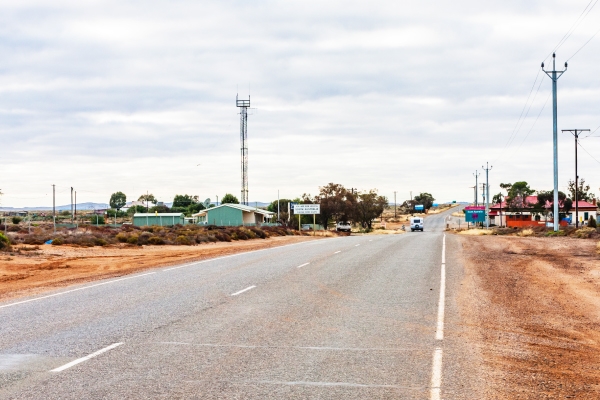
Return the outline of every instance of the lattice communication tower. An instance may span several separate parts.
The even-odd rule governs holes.
[[[240,129],[241,151],[241,171],[242,175],[241,196],[240,203],[248,206],[248,143],[247,132],[248,110],[250,107],[250,95],[248,100],[239,100],[236,94],[236,106],[240,108]]]

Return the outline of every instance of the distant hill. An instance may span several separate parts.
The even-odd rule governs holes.
[[[0,207],[0,211],[4,211],[8,212],[13,211],[47,211],[52,210],[52,206],[41,206],[37,207],[20,207],[22,208],[14,207]],[[108,204],[104,203],[99,203],[88,202],[84,203],[77,203],[77,210],[84,210],[105,209],[110,208]],[[56,206],[56,210],[59,211],[70,210],[72,205],[68,204],[69,205],[64,205]]]
[[[0,207],[0,212],[30,211],[49,211],[53,210],[51,206],[40,206],[38,207]],[[106,209],[110,208],[109,204],[105,203],[100,203],[86,202],[84,203],[78,203],[76,208],[83,211],[88,210],[102,209]],[[257,202],[250,202],[249,206],[266,207],[271,203]],[[56,207],[56,210],[59,211],[70,210],[71,206],[68,204],[66,205],[61,205]],[[164,204],[168,207],[172,207],[172,202],[165,202]],[[215,201],[211,203],[216,205]],[[128,201],[128,205],[132,204]]]

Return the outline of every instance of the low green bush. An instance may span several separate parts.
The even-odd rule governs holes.
[[[0,232],[0,250],[3,251],[9,250],[11,248],[11,244],[10,240],[7,236]]]
[[[52,240],[52,245],[59,246],[59,245],[63,245],[65,242],[63,238],[61,237],[57,237]]]
[[[164,239],[160,238],[162,237],[155,236],[151,236],[148,240],[148,244],[155,245],[164,245],[165,243]]]
[[[22,220],[23,219],[17,216],[11,218],[12,223],[16,225],[20,223]]]

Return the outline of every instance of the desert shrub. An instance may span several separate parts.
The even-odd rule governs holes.
[[[10,239],[7,236],[0,232],[0,251],[5,251],[10,249],[11,245]]]
[[[600,253],[600,242],[598,242],[596,246],[596,251],[599,255]]]
[[[494,230],[494,234],[497,235],[508,235],[514,233],[514,230],[511,228],[497,228]]]
[[[89,217],[90,221],[90,223],[94,225],[98,224],[99,225],[103,225],[105,224],[105,220],[104,216],[100,215],[93,215]]]
[[[202,235],[197,235],[195,238],[195,242],[199,244],[204,243],[210,242],[208,236]],[[231,241],[231,238],[230,239]]]
[[[147,232],[143,232],[138,238],[138,245],[145,245],[149,243],[149,239],[152,235],[151,234]]]
[[[132,244],[138,244],[138,239],[139,239],[138,235],[132,234],[134,235],[130,235],[127,239],[127,243]]]
[[[528,236],[532,236],[534,233],[535,232],[531,229],[523,229],[522,231],[517,233],[517,236],[528,237]]]
[[[567,236],[567,232],[563,230],[558,230],[560,231],[547,231],[545,235],[550,237],[553,236]]]
[[[41,245],[45,243],[45,242],[51,238],[39,235],[31,234],[33,235],[28,235],[23,238],[23,242],[24,244],[37,245]]]
[[[254,228],[250,228],[250,232],[251,230],[256,236],[257,237],[261,237],[259,238],[265,239],[267,236],[265,232],[260,229],[256,228],[252,227]]]
[[[120,233],[118,233],[115,237],[119,242],[124,243],[128,242],[129,236],[122,232]]]
[[[214,237],[219,241],[230,242],[233,240],[238,240],[236,239],[235,239],[227,233],[225,232],[216,232]]]
[[[208,235],[207,238],[209,242],[217,242],[218,240],[215,236],[211,235]]]
[[[255,239],[257,236],[254,232],[248,229],[242,228],[240,228],[240,231],[244,233],[244,235],[246,235],[248,239]]]
[[[188,236],[181,235],[176,238],[175,243],[178,245],[192,245],[192,241],[190,240]]]
[[[20,223],[22,220],[23,219],[17,216],[11,218],[12,223],[16,225]]]
[[[94,238],[94,242],[93,240],[95,246],[104,246],[108,244],[108,243],[105,239],[101,238]]]
[[[575,231],[574,236],[577,238],[582,238],[586,239],[591,237],[595,232],[596,234],[596,228],[586,227]]]
[[[52,240],[52,245],[59,246],[59,245],[63,245],[65,242],[63,238],[61,237],[57,237]]]
[[[155,245],[164,245],[165,243],[164,239],[160,237],[156,236],[151,236],[148,240],[148,244]]]
[[[593,228],[597,228],[597,223],[595,218],[594,217],[590,217],[588,223],[588,227]]]

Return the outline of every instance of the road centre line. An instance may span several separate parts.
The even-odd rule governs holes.
[[[361,246],[360,245],[360,244],[356,244],[355,247]]]
[[[240,294],[250,290],[254,288],[256,288],[256,286],[254,285],[252,286],[251,286],[239,291],[232,294],[229,296],[236,296]]]
[[[111,345],[95,352],[89,355],[75,360],[52,370],[49,372],[60,372],[67,369],[80,363],[88,360],[117,347],[123,344],[124,343],[115,343]]]
[[[342,251],[337,251],[332,254],[337,254],[341,252]]]
[[[303,264],[302,264],[297,267],[298,268],[303,268],[301,267],[311,264],[308,262]]]
[[[204,260],[199,261],[176,266],[174,267],[168,268],[161,270],[164,272],[182,268],[187,267],[198,265],[204,263],[210,262],[243,255],[247,255],[253,253],[282,248],[304,244],[308,245],[326,243],[326,241],[316,240],[318,241],[309,241],[285,245],[256,250],[248,251],[220,257],[215,258],[211,258]],[[338,240],[343,238],[332,238],[331,240]]]
[[[441,348],[436,348],[433,355],[432,375],[431,380],[430,396],[430,400],[441,400],[441,390],[442,368],[442,357],[443,353]]]
[[[35,301],[53,297],[62,295],[82,290],[113,283],[129,279],[139,278],[140,277],[157,273],[155,272],[148,273],[112,280],[96,284],[78,288],[62,292],[30,299],[8,304],[6,305],[1,305],[0,308],[4,308]]]

